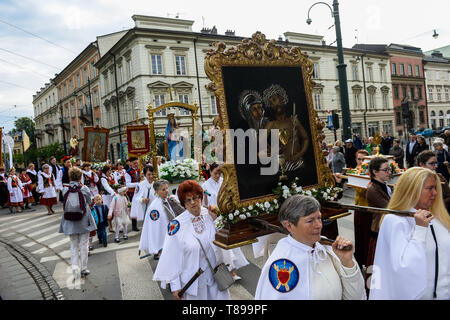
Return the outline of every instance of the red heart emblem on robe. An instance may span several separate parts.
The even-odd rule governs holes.
[[[284,285],[284,284],[288,283],[290,277],[290,273],[287,271],[281,270],[277,272],[277,276],[279,281]]]

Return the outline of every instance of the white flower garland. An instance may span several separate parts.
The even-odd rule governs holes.
[[[159,174],[161,179],[172,180],[190,180],[190,179],[198,181],[200,177],[199,166],[198,162],[193,159],[188,158],[182,161],[178,160],[174,161],[172,160],[164,163],[159,166]]]

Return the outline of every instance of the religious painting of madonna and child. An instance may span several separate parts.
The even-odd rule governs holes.
[[[109,129],[102,128],[84,127],[84,136],[83,159],[81,160],[93,163],[105,162],[107,159],[108,143],[109,133]]]
[[[136,125],[134,126],[127,126],[127,137],[128,153],[137,156],[142,156],[148,154],[150,151],[149,134],[149,130],[147,125]]]
[[[241,129],[245,132],[253,132],[247,129],[255,129],[256,140],[252,140],[252,134],[248,134],[245,140],[234,137],[234,157],[240,200],[258,198],[272,193],[279,181],[288,185],[294,178],[299,177],[299,186],[311,186],[319,184],[314,148],[314,144],[310,119],[301,67],[281,67],[223,66],[222,72],[229,128],[236,130]],[[263,173],[262,168],[269,168],[274,163],[262,163],[260,155],[274,156],[277,163],[276,170],[268,174]],[[245,150],[245,161],[237,161],[241,156],[242,150]],[[258,156],[256,162],[251,160],[256,148]],[[266,129],[266,136],[261,139],[261,129]],[[265,145],[260,142],[266,141]]]

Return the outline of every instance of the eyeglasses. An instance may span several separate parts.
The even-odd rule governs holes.
[[[378,170],[380,171],[389,172],[391,171],[391,168],[387,168],[383,169]]]
[[[438,162],[426,162],[427,165],[436,166],[438,165]]]
[[[358,161],[363,161],[365,159],[363,158],[357,158]]]
[[[185,199],[184,202],[187,203],[194,202],[194,203],[198,200],[202,198],[199,196],[193,196],[195,197]]]

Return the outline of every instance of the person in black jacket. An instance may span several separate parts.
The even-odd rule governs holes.
[[[421,135],[417,135],[417,140],[418,144],[417,153],[418,154],[423,151],[428,150],[429,150],[429,147],[427,143],[426,145],[425,137]]]
[[[38,182],[37,172],[35,170],[35,165],[32,163],[30,163],[26,172],[29,177],[31,180],[31,187],[34,203],[31,205],[35,206],[39,203],[40,195],[37,191],[36,189]]]
[[[409,134],[410,139],[406,146],[406,158],[407,168],[409,168],[415,166],[415,160],[419,152],[417,152],[418,148],[417,136],[413,133]]]
[[[358,150],[355,146],[354,148],[353,141],[350,139],[349,139],[345,141],[346,146],[345,149],[344,158],[345,156],[346,166],[348,168],[355,168],[357,164],[356,161],[356,154]]]
[[[5,209],[8,198],[7,179],[7,177],[6,172],[4,167],[0,167],[0,206]]]

